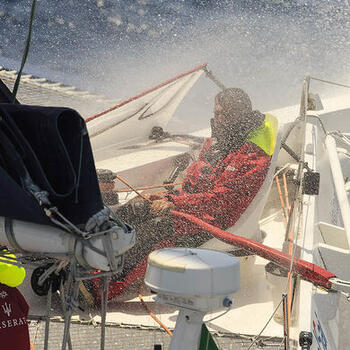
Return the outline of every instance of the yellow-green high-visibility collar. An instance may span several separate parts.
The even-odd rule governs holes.
[[[0,283],[1,283],[10,287],[16,287],[20,285],[23,281],[26,275],[25,268],[21,267],[6,262],[16,262],[16,258],[15,255],[9,253],[5,255],[0,257]]]
[[[263,150],[266,154],[270,156],[273,154],[275,147],[278,128],[278,122],[276,118],[270,114],[266,113],[264,123],[258,128],[252,131],[248,136],[249,141],[255,144]]]

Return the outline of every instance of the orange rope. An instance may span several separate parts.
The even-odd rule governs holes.
[[[31,350],[35,350],[33,343],[30,341],[30,344]]]
[[[275,179],[279,195],[281,203],[284,218],[284,222],[286,226],[287,224],[287,218],[285,208],[285,206],[280,185],[278,176],[275,176]]]
[[[118,175],[117,174],[116,178],[123,183],[133,191],[139,196],[148,202],[151,202],[151,200],[142,195],[137,189],[132,186],[126,181],[121,177]]]
[[[161,322],[152,312],[148,307],[144,301],[142,295],[140,291],[141,285],[140,283],[140,285],[138,293],[138,295],[141,303],[145,309],[156,322],[171,336],[172,336],[172,332],[168,329],[166,325]],[[142,198],[149,202],[151,202],[151,200],[145,197],[140,193],[137,190],[137,189],[132,186],[124,180],[124,179],[117,175],[116,178],[122,182],[132,190],[138,195]]]
[[[286,176],[284,172],[282,175],[283,179],[285,202],[284,201],[280,185],[279,180],[277,176],[275,178],[280,199],[283,212],[284,220],[286,226],[287,226],[289,219],[289,213],[290,209],[288,192]],[[290,276],[290,272],[288,272],[288,276],[287,277],[289,281],[288,285],[287,302],[287,309],[288,325],[290,329],[291,318],[290,316],[291,314],[291,301],[292,285],[293,279],[292,281],[292,276]],[[293,232],[292,229],[289,233],[288,240],[288,253],[291,257],[293,250]],[[287,220],[286,209],[288,214],[288,218]],[[286,202],[286,206],[285,208],[285,204]]]
[[[286,204],[288,215],[289,213],[290,207],[289,200],[287,184],[286,176],[284,172],[282,175],[283,178],[284,190],[286,202]]]
[[[291,275],[290,277],[290,273],[288,273],[288,277],[289,281],[287,297],[288,325],[290,329],[291,318],[291,314],[292,290],[292,286],[293,280]],[[287,209],[288,214],[289,214],[290,208],[289,202],[288,191],[287,182],[285,173],[283,173],[283,179],[284,191]],[[288,238],[288,254],[292,256],[293,250],[293,238],[294,240],[293,234],[293,230],[290,230]]]
[[[138,293],[138,297],[139,297],[141,303],[145,309],[156,322],[171,336],[172,336],[172,332],[168,329],[166,325],[161,322],[153,313],[148,307],[144,301],[142,295],[140,291],[141,285],[140,285]],[[149,202],[151,202],[151,200],[145,197],[140,193],[138,192],[136,188],[135,188],[129,184],[122,178],[119,176],[115,177],[122,182],[132,190],[138,195],[142,198]]]
[[[177,182],[179,183],[173,183],[160,185],[156,185],[143,187],[135,188],[135,189],[139,191],[142,190],[154,189],[159,188],[175,186],[179,186],[183,184],[182,182]],[[130,188],[126,189],[115,190],[112,192],[130,192],[135,190],[133,189]]]
[[[145,309],[156,322],[171,336],[173,335],[172,333],[165,324],[160,321],[153,313],[148,307],[144,301],[141,293],[139,288],[138,296],[140,300],[141,303]],[[141,288],[141,285],[140,286]]]

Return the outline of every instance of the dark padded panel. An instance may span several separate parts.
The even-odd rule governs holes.
[[[0,125],[0,131],[4,133],[11,142],[20,158],[35,184],[44,190],[48,191],[51,203],[59,208],[63,215],[76,224],[84,224],[89,217],[103,208],[90,142],[85,123],[82,117],[75,111],[69,108],[32,106],[8,104],[0,104],[0,114],[2,118]],[[13,162],[7,161],[11,155],[3,146],[0,150],[0,191],[0,215],[13,218],[40,223],[47,223],[47,220],[33,198],[22,189],[21,179],[16,175],[16,169],[11,169]]]

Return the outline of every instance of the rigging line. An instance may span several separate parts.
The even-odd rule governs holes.
[[[345,135],[337,131],[335,131],[327,133],[332,136],[338,140],[344,143],[345,145],[350,146],[350,142],[349,138]]]
[[[300,156],[297,155],[286,143],[282,141],[281,144],[281,148],[283,148],[294,160],[298,162],[302,162],[305,169],[309,171],[312,171],[312,169],[310,169],[307,163],[302,161],[300,157]]]
[[[293,247],[291,257],[288,276],[286,281],[285,292],[289,297],[290,301],[292,296],[289,296],[289,287],[291,283],[293,274],[292,273],[294,263],[294,259],[296,251],[296,242],[297,234],[295,237],[295,241],[292,246]],[[289,237],[289,232],[291,227],[292,217],[295,217],[294,206],[295,201],[297,201],[300,195],[301,191],[301,185],[294,191],[294,197],[292,205],[289,212],[288,223],[286,231]],[[282,298],[272,315],[267,322],[261,331],[256,337],[252,343],[247,350],[248,350],[257,342],[261,335],[268,325],[277,311],[283,300]],[[299,162],[298,177],[302,174],[303,167],[302,162]],[[299,217],[302,215],[299,215],[298,227],[299,227],[301,218]],[[290,323],[290,317],[288,317],[288,323]]]
[[[283,344],[284,344],[285,340],[284,339],[284,337],[279,345],[280,346],[276,349],[279,350],[281,349]]]
[[[84,231],[81,230],[64,216],[64,215],[60,213],[56,206],[51,208],[47,209],[48,215],[51,221],[63,228],[65,228],[66,232],[75,234],[78,238],[87,240],[92,237],[96,237],[100,235],[102,235],[109,232],[114,228],[112,227],[111,227],[105,230],[94,233],[91,233]],[[59,218],[61,218],[68,226],[68,227],[65,225],[52,217],[52,213],[57,214]],[[68,229],[70,228],[71,230]]]
[[[322,82],[337,86],[341,87],[350,88],[350,85],[342,84],[326,80],[317,78],[315,77],[310,76],[310,80],[311,79]]]
[[[147,198],[142,194],[135,188],[131,185],[128,182],[118,175],[116,175],[116,178],[123,183],[133,191],[140,197],[150,203],[152,202],[151,200]]]
[[[278,176],[276,176],[275,179],[279,196],[280,198],[281,205],[284,219],[285,226],[287,226],[287,217],[285,208],[285,204],[283,198],[282,193]]]
[[[173,334],[164,323],[161,322],[157,317],[149,308],[143,299],[143,297],[140,291],[141,287],[141,283],[139,288],[138,295],[138,296],[142,305],[149,314],[171,337]]]
[[[278,175],[288,168],[292,168],[291,167],[292,164],[290,163],[285,164],[282,168],[281,168],[275,172],[274,177],[278,176]]]
[[[221,317],[227,313],[232,309],[232,306],[229,306],[225,311],[218,315],[208,320],[204,320],[206,321],[203,320],[203,324],[204,323],[212,322],[213,321],[220,317]]]
[[[183,182],[176,182],[174,183],[158,185],[154,185],[142,187],[134,188],[139,191],[142,190],[154,189],[168,187],[175,186],[179,186],[183,185]],[[114,190],[113,192],[121,193],[122,192],[130,192],[134,191],[133,189],[129,188],[123,188],[125,189]]]
[[[222,91],[226,90],[226,86],[219,80],[216,77],[212,72],[213,71],[208,70],[206,66],[202,68],[205,72],[207,77],[213,81]]]
[[[255,343],[260,339],[261,335],[264,331],[268,325],[271,321],[281,304],[283,299],[281,299],[279,303],[266,323],[260,332],[254,339],[250,345],[247,350],[250,350]]]
[[[302,205],[302,186],[300,185],[295,191],[293,203],[288,220],[288,227],[291,228],[287,230],[289,245],[288,249],[289,251],[289,255],[291,255],[290,265],[285,290],[286,295],[287,293],[287,316],[288,326],[290,329],[290,323],[291,319],[290,316],[292,304],[292,297],[291,292],[294,292],[294,288],[292,291],[292,283],[293,273],[292,274],[294,264],[294,260],[296,252],[297,244],[297,237],[299,236],[301,224],[302,217],[301,213]],[[298,231],[294,238],[291,245],[290,242],[290,234],[292,234],[292,227],[291,222],[295,220],[296,213],[294,211],[294,205],[296,201],[298,201],[299,211],[297,226]],[[299,179],[303,174],[303,162],[299,162],[298,177]],[[301,181],[298,182],[301,183]]]
[[[34,17],[36,4],[36,0],[33,0],[31,10],[28,35],[26,40],[26,44],[24,52],[22,59],[21,66],[19,71],[14,85],[13,92],[12,103],[16,103],[16,97],[21,77],[22,73],[28,54],[30,47],[32,28]]]
[[[318,120],[320,124],[322,129],[326,136],[328,134],[327,130],[326,130],[322,121],[321,118],[315,115],[307,115],[307,118],[313,118]]]
[[[289,200],[288,189],[287,184],[286,175],[284,172],[282,175],[283,179],[284,189],[284,191],[286,202],[286,206],[288,214],[289,214],[290,207]]]
[[[290,212],[290,208],[288,194],[287,184],[286,177],[285,173],[283,173],[283,177],[284,193],[285,197],[286,207],[285,206],[281,189],[278,176],[275,177],[276,182],[280,199],[283,212],[284,220],[285,224],[287,228],[287,233],[288,237],[286,237],[288,240],[288,254],[292,256],[293,248],[293,242],[290,240],[293,240],[293,231],[288,229],[289,226],[290,228],[289,222],[291,218]],[[290,277],[290,271],[288,274],[288,280],[286,288],[287,292],[288,300],[288,315],[290,314],[291,306],[291,297],[290,292],[292,288],[292,280]],[[288,218],[287,220],[286,210],[288,214]],[[288,324],[289,322],[289,317],[288,319]]]
[[[247,350],[250,350],[253,345],[260,339],[262,334],[271,321],[275,314],[279,308],[283,300],[283,298],[282,297],[279,303],[266,323],[260,332],[254,339],[252,343],[250,345]],[[286,287],[286,291],[288,288],[289,282],[291,279],[291,274],[289,274],[287,281]],[[288,324],[290,320],[290,317],[288,317]],[[293,259],[291,262],[291,267],[293,263]],[[283,341],[281,342],[284,342],[284,338]]]
[[[288,307],[287,311],[289,316],[291,312],[292,302],[292,294],[291,296],[292,288],[292,278],[289,279],[287,298],[287,303]],[[286,206],[288,214],[290,209],[289,203],[288,192],[287,182],[285,173],[282,174],[283,179],[284,191],[286,203]],[[290,230],[289,234],[288,235],[288,255],[292,255],[293,250],[294,246],[293,237],[293,230]],[[290,323],[290,318],[288,318],[288,322]]]
[[[291,288],[292,278],[292,271],[296,246],[293,241],[292,245],[289,243],[289,255],[292,255],[289,271],[286,286],[285,291],[288,297],[288,316],[290,312],[291,297],[289,292]],[[278,176],[275,177],[279,193],[282,207],[284,216],[284,220],[287,225],[287,231],[289,231],[290,224],[293,211],[294,205],[289,209],[289,201],[287,206],[288,214],[288,220],[286,217],[283,197],[278,178]],[[254,343],[259,340],[264,330],[270,322],[272,318],[276,312],[283,299],[282,298],[275,311],[272,316],[267,322],[260,333],[256,337],[254,341],[248,349],[249,350]],[[290,317],[288,317],[288,324],[290,322]],[[284,188],[286,194],[289,195],[286,191],[286,187]],[[288,197],[286,197],[286,202],[287,200]],[[284,185],[286,186],[286,182]]]

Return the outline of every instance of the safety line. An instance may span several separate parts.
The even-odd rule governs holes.
[[[317,78],[315,77],[310,76],[310,79],[317,81],[323,82],[326,83],[337,86],[348,88],[350,88],[350,85],[342,84],[331,81],[326,80]]]

